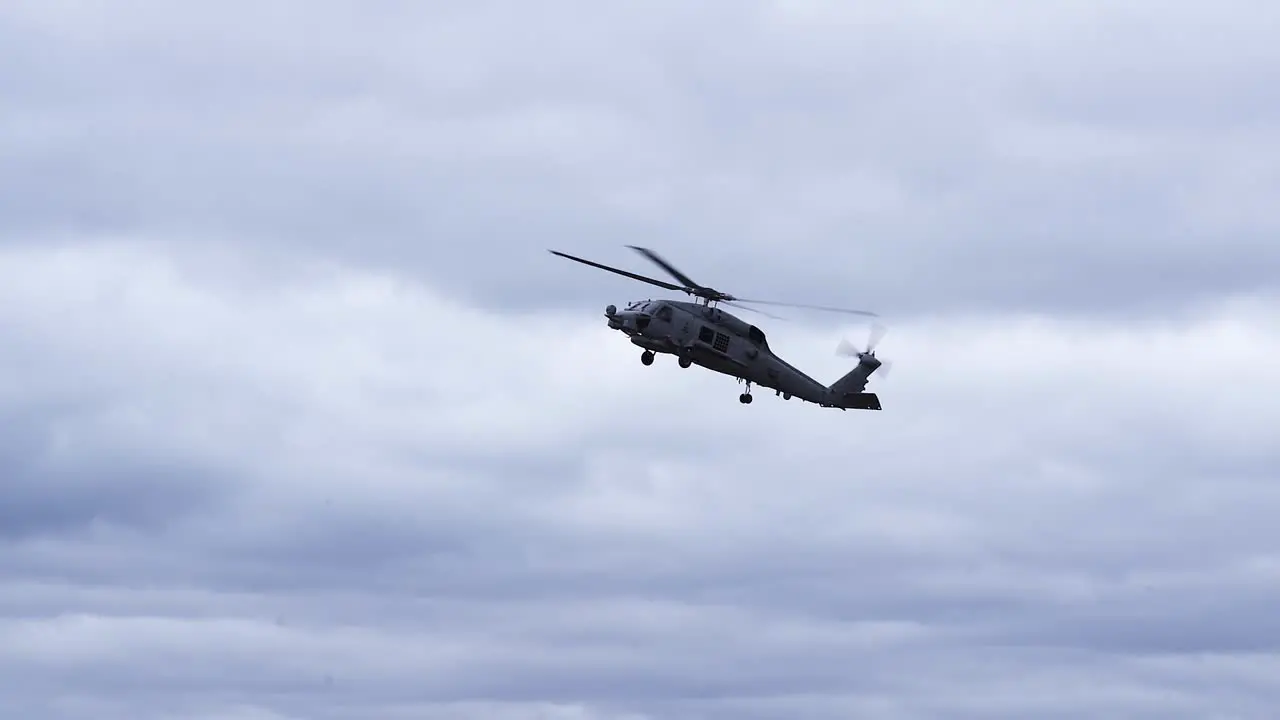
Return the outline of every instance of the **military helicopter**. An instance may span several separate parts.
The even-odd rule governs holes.
[[[670,290],[694,296],[694,302],[650,299],[631,302],[621,311],[611,303],[604,311],[609,327],[628,336],[631,342],[642,349],[641,360],[644,365],[652,365],[658,353],[675,355],[682,369],[696,365],[736,378],[747,387],[738,399],[744,404],[752,403],[751,385],[775,389],[775,394],[787,400],[793,397],[827,408],[881,410],[877,394],[864,391],[870,375],[883,365],[875,356],[875,345],[884,329],[875,330],[866,348],[860,351],[844,341],[837,352],[857,357],[859,365],[828,387],[783,360],[770,349],[764,331],[719,308],[720,303],[782,320],[768,313],[740,303],[803,308],[875,317],[873,312],[820,306],[742,299],[696,283],[650,249],[628,245],[669,274],[677,283],[662,281],[550,249],[551,254]]]

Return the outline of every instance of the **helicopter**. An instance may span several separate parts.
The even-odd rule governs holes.
[[[794,397],[826,408],[882,410],[876,393],[864,391],[869,378],[883,364],[875,355],[875,345],[883,334],[883,326],[876,326],[865,349],[859,350],[844,340],[836,352],[858,358],[858,365],[831,385],[824,385],[785,361],[770,348],[763,330],[718,307],[725,305],[783,320],[762,310],[747,307],[742,303],[812,309],[873,317],[877,314],[869,311],[738,298],[693,281],[651,249],[628,245],[669,274],[677,283],[663,281],[553,250],[552,254],[662,288],[694,296],[694,301],[651,299],[632,301],[621,310],[611,303],[603,312],[609,328],[622,332],[635,345],[643,349],[640,359],[645,366],[653,365],[657,354],[675,354],[682,369],[695,365],[735,378],[746,387],[738,399],[743,405],[752,403],[752,384],[771,389],[786,401]]]

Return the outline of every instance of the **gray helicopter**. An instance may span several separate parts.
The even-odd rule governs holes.
[[[671,275],[679,284],[658,280],[549,249],[555,255],[673,291],[682,291],[695,297],[695,302],[650,299],[631,302],[622,310],[611,304],[604,310],[609,327],[627,335],[632,343],[643,349],[641,362],[651,366],[658,353],[675,355],[683,369],[696,365],[733,377],[747,386],[738,399],[744,404],[752,403],[751,384],[774,389],[776,395],[788,400],[794,397],[826,408],[877,410],[882,409],[876,393],[864,391],[870,375],[883,365],[875,356],[874,347],[884,328],[876,328],[865,350],[860,351],[843,341],[837,352],[857,357],[859,365],[828,387],[781,359],[770,348],[763,330],[717,307],[723,304],[782,320],[774,315],[739,304],[744,303],[811,309],[875,317],[873,312],[821,306],[741,299],[694,282],[652,250],[628,245]]]

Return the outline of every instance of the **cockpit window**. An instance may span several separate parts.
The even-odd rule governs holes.
[[[673,317],[672,307],[663,305],[655,314],[655,317],[663,321],[670,322]]]

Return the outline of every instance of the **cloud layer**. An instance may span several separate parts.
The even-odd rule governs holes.
[[[1017,9],[920,3],[883,10],[820,2],[588,4],[560,0],[538,4],[229,3],[203,8],[134,1],[112,9],[52,1],[0,10],[0,38],[14,62],[0,69],[0,137],[0,715],[54,718],[504,718],[644,720],[660,718],[1269,718],[1280,701],[1280,561],[1277,355],[1280,351],[1276,106],[1267,83],[1278,63],[1270,4],[1041,3]],[[731,379],[662,362],[648,368],[598,313],[650,290],[546,255],[548,245],[648,272],[621,244],[656,246],[696,279],[738,294],[872,307],[888,314],[893,375],[872,380],[885,411],[838,413],[769,396],[742,407]],[[800,316],[764,326],[779,353],[823,381],[848,370],[833,348],[868,329]]]
[[[528,256],[550,245],[622,261],[615,248],[627,242],[677,249],[692,276],[738,294],[875,306],[893,314],[1012,307],[1083,313],[1152,312],[1270,283],[1276,268],[1276,134],[1280,112],[1269,82],[1280,59],[1273,37],[1277,8],[1255,0],[1219,4],[1046,2],[1015,8],[918,3],[887,10],[833,2],[585,3],[475,3],[453,10],[409,2],[371,11],[361,3],[227,3],[201,8],[136,0],[108,11],[77,3],[43,3],[7,9],[0,32],[13,60],[0,85],[14,102],[5,115],[4,235],[34,241],[122,232],[173,242],[246,242],[381,267],[405,268],[479,307],[568,307],[617,289],[570,266],[529,272]]]
[[[744,408],[729,380],[664,364],[648,368],[588,315],[511,318],[454,304],[404,277],[306,269],[265,283],[193,268],[151,250],[101,245],[95,249],[7,251],[0,266],[6,334],[7,422],[6,551],[1,662],[6,676],[69,705],[40,704],[26,691],[5,701],[15,710],[130,715],[250,704],[296,718],[490,713],[467,702],[503,703],[517,718],[584,703],[590,717],[881,713],[888,716],[1124,711],[1190,717],[1215,704],[1262,712],[1280,628],[1271,609],[1279,587],[1274,524],[1276,451],[1266,439],[1280,416],[1258,396],[1280,389],[1280,377],[1265,364],[1280,348],[1275,299],[1239,300],[1208,308],[1184,326],[1116,326],[964,317],[894,328],[892,353],[897,364],[883,413],[831,413],[769,397]],[[829,377],[841,371],[830,331],[776,332],[775,345]],[[1235,382],[1204,387],[1205,369]]]

